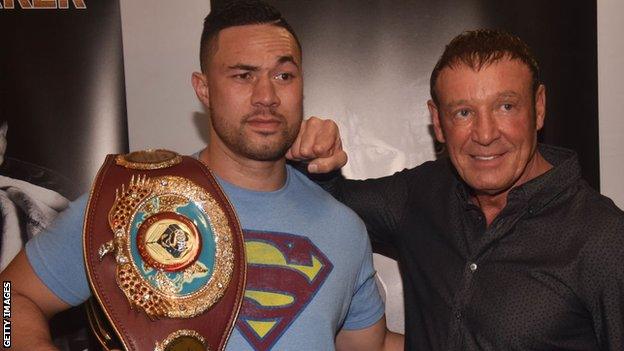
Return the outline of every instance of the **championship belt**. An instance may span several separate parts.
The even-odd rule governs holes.
[[[242,232],[234,210],[212,174],[200,161],[165,150],[149,150],[120,155],[108,155],[93,185],[86,212],[83,234],[83,241],[88,278],[96,303],[88,306],[91,327],[105,348],[121,347],[127,350],[173,351],[180,350],[223,350],[231,333],[240,309],[244,292],[246,268]]]

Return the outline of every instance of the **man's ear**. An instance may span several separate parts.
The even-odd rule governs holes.
[[[203,73],[199,72],[193,72],[191,79],[192,85],[195,91],[198,98],[206,107],[210,108],[209,99],[209,89],[207,79]]]
[[[438,107],[436,105],[432,100],[428,100],[427,105],[429,110],[434,131],[437,141],[441,143],[445,143],[445,139],[441,125]]]
[[[535,96],[535,103],[536,125],[536,130],[540,130],[543,126],[545,118],[546,112],[546,89],[544,85],[540,84],[537,89]]]

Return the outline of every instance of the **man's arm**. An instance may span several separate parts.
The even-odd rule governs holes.
[[[404,336],[390,331],[386,327],[386,321],[384,316],[377,323],[367,328],[359,330],[341,330],[336,337],[336,351],[348,350],[365,351],[388,350],[404,350]]]
[[[47,350],[54,349],[50,337],[47,321],[53,315],[74,305],[84,302],[90,295],[83,259],[82,240],[82,225],[87,199],[85,195],[70,204],[45,231],[33,237],[0,276],[2,280],[11,282],[12,305],[11,318],[13,325],[13,347],[18,350]]]
[[[593,235],[594,239],[585,244],[579,261],[581,269],[579,276],[581,285],[580,296],[586,301],[586,306],[592,317],[595,336],[601,350],[609,351],[624,350],[624,214],[611,203],[610,209],[606,209],[598,203],[593,204],[598,211],[609,214],[602,216],[587,214],[588,218],[596,218],[595,221],[601,221],[590,229],[601,235]],[[618,212],[614,216],[613,212]]]
[[[394,246],[394,234],[405,212],[408,193],[407,175],[410,171],[405,171],[389,176],[377,179],[359,180],[347,180],[336,171],[330,179],[317,180],[313,174],[332,172],[339,169],[346,164],[347,158],[346,154],[342,148],[338,126],[331,120],[312,117],[303,122],[301,130],[295,142],[287,153],[288,158],[295,161],[309,161],[307,172],[320,185],[333,196],[355,211],[365,222],[369,235],[373,241],[386,245]]]
[[[70,307],[47,288],[34,272],[23,249],[0,275],[1,280],[11,282],[11,298],[12,308],[11,312],[12,332],[12,350],[58,350],[52,343],[47,320],[53,315]]]
[[[404,336],[390,332],[386,327],[386,319],[384,315],[384,304],[379,293],[379,289],[375,277],[376,273],[374,269],[370,242],[367,238],[363,224],[358,219],[356,230],[361,231],[360,240],[351,240],[350,255],[360,258],[358,273],[353,285],[353,294],[349,303],[349,307],[335,340],[336,350],[403,350]]]

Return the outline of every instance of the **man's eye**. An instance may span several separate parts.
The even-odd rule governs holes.
[[[248,72],[244,72],[246,73],[242,73],[234,75],[233,77],[237,79],[244,80],[248,80],[252,78],[252,75]]]
[[[470,110],[468,109],[461,109],[457,111],[455,115],[458,117],[463,118],[469,117],[470,115]]]
[[[284,81],[292,79],[294,76],[290,73],[278,73],[274,78],[278,80],[284,80]]]
[[[506,103],[501,106],[503,110],[508,111],[512,110],[514,107],[514,105],[509,103]]]

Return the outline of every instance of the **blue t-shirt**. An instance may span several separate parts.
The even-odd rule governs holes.
[[[334,350],[334,337],[339,329],[357,330],[371,326],[383,316],[384,308],[375,284],[370,245],[363,223],[352,211],[337,201],[300,173],[288,166],[286,184],[277,191],[261,192],[244,189],[218,179],[236,210],[243,229],[248,263],[247,283],[244,302],[233,332],[226,350]],[[47,231],[38,235],[26,244],[26,254],[36,273],[46,286],[61,299],[71,305],[80,304],[91,295],[84,267],[82,247],[82,229],[87,197],[83,196],[72,204]]]

